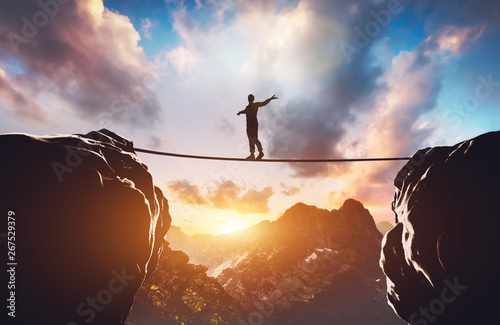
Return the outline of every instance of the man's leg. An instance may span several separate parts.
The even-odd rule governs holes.
[[[248,128],[247,126],[247,134],[249,142],[249,144],[250,156],[245,159],[252,160],[256,159],[255,158],[254,154],[255,150],[255,138],[254,136],[255,132],[253,132],[253,128]]]
[[[263,150],[261,143],[258,139],[258,137],[256,137],[255,139],[254,137],[255,143],[259,152],[262,152]]]
[[[258,160],[262,159],[264,155],[262,145],[260,141],[258,139],[258,126],[255,131],[255,143],[259,152],[259,154],[256,159]]]

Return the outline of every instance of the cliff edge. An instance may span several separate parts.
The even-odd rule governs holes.
[[[2,225],[1,231],[14,239],[11,252],[1,251],[2,256],[8,256],[13,272],[3,274],[14,280],[12,290],[2,290],[2,301],[7,302],[15,318],[2,313],[8,323],[36,324],[41,321],[45,324],[123,324],[127,316],[137,291],[144,280],[155,268],[162,249],[163,239],[171,223],[167,202],[160,189],[154,186],[151,174],[133,151],[132,142],[110,131],[104,129],[83,135],[61,135],[33,136],[25,134],[0,134],[0,149],[2,156],[0,164]],[[2,251],[8,248],[2,242]]]
[[[500,132],[491,132],[449,147],[430,148],[418,151],[398,175],[395,181],[396,189],[393,205],[397,220],[396,226],[384,236],[381,265],[387,277],[389,302],[399,316],[412,324],[480,324],[494,318],[499,301],[497,275],[500,263],[498,230],[499,226],[500,172],[498,167],[500,159]]]

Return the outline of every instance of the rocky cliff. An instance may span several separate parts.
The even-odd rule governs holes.
[[[23,134],[0,135],[0,150],[2,157],[0,164],[2,232],[14,238],[9,246],[15,248],[8,256],[3,242],[1,255],[9,257],[13,271],[8,275],[13,282],[12,290],[1,290],[4,303],[8,299],[15,318],[2,311],[3,324],[12,324],[16,321],[21,324],[123,324],[132,304],[134,296],[145,278],[153,272],[162,249],[163,240],[171,221],[166,200],[159,189],[153,185],[152,177],[132,150],[132,142],[104,129],[83,135],[52,135],[40,137]],[[2,286],[10,280],[6,279]]]
[[[498,230],[500,217],[498,206],[500,195],[500,173],[499,169],[500,153],[500,132],[491,132],[450,147],[439,147],[420,150],[399,173],[395,181],[396,191],[393,204],[397,225],[385,235],[381,264],[387,277],[389,302],[400,316],[412,324],[485,324],[496,318],[496,309],[500,301],[498,297],[499,282],[496,281],[500,263]]]

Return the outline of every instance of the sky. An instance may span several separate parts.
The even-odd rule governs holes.
[[[194,0],[105,1],[99,0],[23,0],[0,2],[0,133],[19,132],[40,135],[55,133],[71,134],[106,128],[134,141],[135,147],[177,153],[245,158],[249,154],[244,117],[235,115],[248,104],[247,95],[254,94],[257,101],[263,101],[275,94],[279,98],[259,110],[259,137],[264,147],[265,158],[326,158],[407,157],[424,147],[450,145],[500,128],[500,2],[495,0],[458,1],[404,0],[277,0]],[[139,153],[140,159],[147,164],[156,184],[168,198],[173,222],[189,234],[202,233],[221,234],[248,227],[265,219],[274,220],[295,203],[300,202],[331,210],[340,207],[348,197],[361,201],[377,221],[394,220],[390,206],[394,192],[393,179],[406,162],[306,163],[262,163],[192,160]]]

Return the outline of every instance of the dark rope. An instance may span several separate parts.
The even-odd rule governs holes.
[[[157,155],[185,158],[195,159],[214,160],[231,161],[254,162],[285,162],[289,163],[300,162],[305,162],[309,163],[316,162],[362,162],[385,161],[406,161],[411,159],[411,157],[382,158],[352,158],[348,159],[344,158],[324,159],[273,159],[251,160],[247,160],[243,158],[214,157],[208,156],[203,156],[182,154],[170,153],[137,148],[133,148],[134,151]]]

